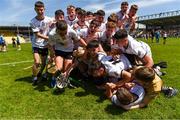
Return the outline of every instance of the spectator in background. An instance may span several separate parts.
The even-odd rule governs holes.
[[[19,35],[17,35],[16,41],[18,49],[16,50],[21,50],[20,39],[19,40]]]
[[[166,31],[164,31],[163,36],[163,43],[165,46],[166,43],[167,35]]]
[[[1,49],[2,52],[6,52],[7,51],[7,47],[6,42],[3,36],[4,35],[0,35],[0,45],[2,46]]]
[[[154,30],[152,30],[150,34],[151,34],[151,41],[153,44],[154,36]]]
[[[15,47],[16,47],[16,41],[15,43],[16,40],[13,36],[12,41],[12,46]]]
[[[155,33],[156,43],[159,43],[160,35],[160,34],[159,30],[156,30]]]

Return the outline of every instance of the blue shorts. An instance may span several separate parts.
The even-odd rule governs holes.
[[[55,50],[55,56],[60,56],[66,59],[72,59],[72,53],[74,52],[66,52],[59,50]]]
[[[43,56],[47,56],[48,54],[48,48],[41,48],[33,47],[33,53],[37,53]]]

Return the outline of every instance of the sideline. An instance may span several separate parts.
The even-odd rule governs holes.
[[[13,65],[22,63],[26,63],[33,62],[33,60],[27,60],[29,61],[24,61],[16,62],[6,63],[0,64],[0,66]]]

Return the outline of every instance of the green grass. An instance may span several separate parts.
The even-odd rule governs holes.
[[[26,62],[28,63],[23,63],[7,65],[0,65],[0,118],[3,119],[68,119],[175,119],[180,118],[180,103],[178,102],[180,97],[179,95],[169,99],[161,95],[156,99],[150,103],[150,105],[146,108],[133,110],[129,111],[125,111],[120,108],[113,106],[109,100],[100,99],[103,97],[103,92],[98,90],[90,83],[84,87],[79,87],[75,89],[66,88],[65,91],[57,94],[49,86],[49,81],[38,86],[34,87],[31,84],[31,68],[24,70],[22,68],[27,68],[32,65],[32,62]],[[148,42],[152,48],[153,57],[155,62],[164,61],[168,61],[168,68],[163,71],[167,71],[167,75],[163,77],[164,84],[168,86],[172,86],[180,89],[180,54],[179,39],[175,39],[169,38],[166,45],[153,43]],[[12,62],[25,61],[31,61],[32,59],[31,44],[22,44],[22,51],[18,51],[10,45],[8,47],[8,52],[4,53],[0,52],[0,64]]]

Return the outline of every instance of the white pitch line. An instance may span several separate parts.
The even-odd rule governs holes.
[[[22,63],[26,63],[33,62],[32,60],[30,61],[24,61],[16,62],[6,63],[0,64],[0,66],[13,65]]]
[[[22,69],[25,70],[32,68],[32,64],[31,66],[29,66],[25,68]]]

